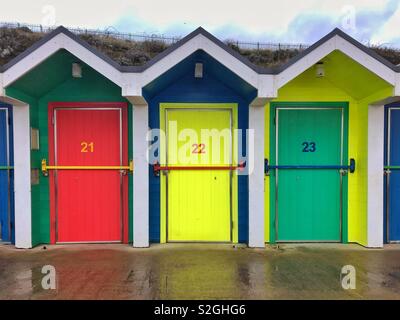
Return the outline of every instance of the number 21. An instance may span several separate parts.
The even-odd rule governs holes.
[[[93,142],[87,143],[89,142],[81,142],[81,153],[87,153],[89,152],[93,153],[94,151],[94,144]]]

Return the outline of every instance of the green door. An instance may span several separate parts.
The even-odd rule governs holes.
[[[339,169],[276,169],[276,177],[276,241],[299,241],[341,241],[341,214],[342,210],[341,203],[341,174]],[[276,108],[276,164],[280,166],[284,165],[329,166],[343,164],[343,108]]]

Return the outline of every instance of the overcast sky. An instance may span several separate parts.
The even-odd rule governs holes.
[[[382,44],[400,46],[400,0],[254,0],[116,0],[10,0],[12,1],[1,0],[0,20],[41,24],[53,24],[74,27],[101,28],[113,27],[118,31],[137,33],[154,33],[175,36],[183,36],[200,25],[223,40],[232,39],[247,41],[300,43],[311,44],[337,26],[364,43]]]

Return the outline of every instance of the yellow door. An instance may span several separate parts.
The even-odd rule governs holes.
[[[232,241],[231,230],[231,170],[211,170],[209,167],[230,166],[232,162],[232,145],[231,110],[203,109],[166,110],[167,136],[167,165],[173,167],[167,174],[167,241],[193,241],[226,242]]]

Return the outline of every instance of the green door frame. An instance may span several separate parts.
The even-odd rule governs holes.
[[[275,165],[276,153],[276,108],[293,108],[297,107],[302,108],[343,108],[344,121],[343,122],[343,163],[347,164],[349,160],[348,157],[348,127],[349,121],[348,117],[349,113],[349,102],[314,102],[270,102],[270,157],[269,161],[270,165]],[[276,195],[275,174],[275,170],[270,170],[270,213],[269,211],[270,218],[270,243],[276,243],[276,232],[275,228],[276,210]],[[348,175],[343,175],[342,202],[342,223],[341,227],[342,235],[342,243],[348,243]]]

